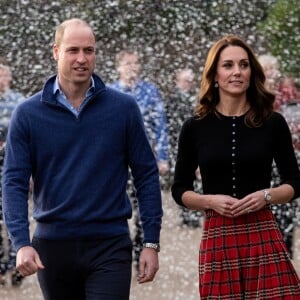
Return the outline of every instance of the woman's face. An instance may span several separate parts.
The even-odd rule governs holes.
[[[221,99],[224,96],[239,97],[245,95],[248,88],[250,84],[251,71],[249,59],[247,52],[241,47],[237,46],[229,46],[222,50],[219,58],[216,72],[215,81],[218,81],[219,87],[219,94]]]

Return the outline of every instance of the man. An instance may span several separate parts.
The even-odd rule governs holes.
[[[141,111],[143,118],[148,138],[155,154],[160,175],[164,175],[169,171],[168,158],[168,138],[166,122],[166,117],[163,103],[159,91],[155,85],[140,78],[141,66],[138,53],[131,49],[124,49],[117,54],[115,61],[116,67],[119,77],[120,78],[109,86],[123,92],[128,93],[134,97]],[[134,260],[138,268],[138,265],[140,253],[142,249],[143,233],[140,221],[139,211],[136,198],[136,192],[132,184],[132,180],[129,180],[128,189],[133,204],[134,214],[134,227],[133,240]]]
[[[175,72],[174,81],[175,85],[170,96],[166,100],[167,121],[170,147],[170,182],[173,182],[173,180],[177,155],[178,138],[181,127],[186,119],[192,116],[196,103],[195,74],[191,68],[185,67],[186,68],[179,69]],[[200,227],[200,212],[191,210],[184,207],[180,207],[180,216],[182,221],[182,225],[194,228]],[[194,183],[196,189],[200,192],[202,188],[199,171],[197,174],[197,179]]]
[[[3,177],[3,204],[5,220],[12,240],[17,250],[17,268],[25,277],[37,272],[40,285],[45,299],[57,300],[74,299],[128,300],[129,296],[131,276],[132,247],[127,220],[131,217],[131,206],[126,193],[126,186],[129,166],[133,175],[141,210],[141,217],[145,234],[138,279],[140,283],[152,281],[158,268],[159,235],[161,226],[162,210],[158,171],[155,159],[145,133],[142,119],[138,106],[133,98],[106,87],[100,78],[94,72],[96,57],[94,32],[87,23],[79,19],[69,19],[57,27],[53,49],[53,56],[57,63],[58,74],[48,79],[41,91],[18,106],[13,114],[7,140]],[[33,198],[34,204],[33,215],[37,223],[32,242],[29,237],[27,205],[28,183],[31,174],[33,181]]]
[[[148,137],[155,153],[160,174],[165,174],[168,170],[168,142],[165,111],[163,102],[159,91],[155,85],[140,78],[141,66],[138,53],[135,51],[130,49],[126,49],[119,52],[116,56],[116,68],[118,72],[119,79],[110,85],[112,87],[120,91],[131,94],[136,100],[142,113]]]
[[[12,74],[11,69],[4,57],[0,57],[0,166],[1,170],[2,170],[4,155],[4,147],[9,123],[12,112],[16,105],[24,99],[24,96],[20,93],[12,89],[11,90]],[[20,274],[15,268],[16,260],[16,253],[14,249],[11,244],[10,240],[6,241],[7,233],[5,228],[2,229],[2,222],[0,224],[0,284],[6,284],[6,276],[8,271],[12,271],[11,274],[11,284],[14,286],[20,286],[23,278]],[[0,220],[2,221],[2,203],[2,199],[0,199]],[[1,171],[0,177],[2,175]]]

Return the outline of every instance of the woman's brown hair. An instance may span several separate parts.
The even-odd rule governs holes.
[[[251,71],[250,85],[247,91],[247,100],[250,104],[250,108],[245,117],[245,123],[251,127],[257,127],[261,126],[263,122],[273,111],[273,104],[276,96],[266,89],[264,85],[265,81],[265,77],[264,72],[253,51],[240,37],[233,35],[228,35],[219,40],[213,45],[209,51],[204,68],[202,76],[199,94],[199,99],[195,109],[195,115],[199,118],[205,117],[208,113],[215,112],[216,105],[219,103],[219,93],[218,88],[215,87],[215,77],[220,54],[227,46],[238,46],[243,48],[247,52],[249,60]]]

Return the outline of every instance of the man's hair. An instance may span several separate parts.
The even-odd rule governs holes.
[[[139,55],[137,51],[133,49],[129,48],[127,48],[120,51],[120,52],[116,54],[115,60],[115,64],[116,68],[118,68],[125,55],[136,55],[139,59]]]
[[[262,66],[264,69],[267,66],[273,66],[275,68],[279,68],[279,64],[277,58],[274,56],[270,54],[263,54],[258,56],[258,60],[259,62]]]
[[[0,69],[1,71],[5,71],[7,72],[6,74],[8,73],[10,77],[12,76],[11,72],[11,68],[8,62],[5,57],[1,56],[0,57]]]
[[[63,37],[65,30],[69,25],[82,25],[86,26],[91,29],[92,32],[94,36],[95,36],[94,32],[91,26],[85,21],[81,19],[77,18],[74,18],[66,20],[59,25],[57,26],[54,39],[56,44],[59,46]]]
[[[0,57],[0,65],[1,67],[6,66],[4,67],[9,67],[9,64],[5,57],[1,56]]]

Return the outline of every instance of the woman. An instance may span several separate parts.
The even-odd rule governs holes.
[[[214,44],[209,52],[203,72],[198,105],[195,110],[195,116],[186,121],[181,129],[172,195],[178,204],[194,210],[205,210],[205,219],[199,257],[199,288],[201,300],[210,299],[300,299],[300,281],[291,262],[280,232],[270,208],[271,204],[286,203],[300,195],[300,174],[294,152],[289,128],[284,118],[278,113],[273,111],[274,95],[264,88],[265,75],[251,48],[237,36],[230,35],[221,39]],[[279,168],[282,182],[278,187],[270,188],[272,165],[274,159]],[[200,168],[204,194],[195,193],[192,188],[195,177],[195,169]]]

